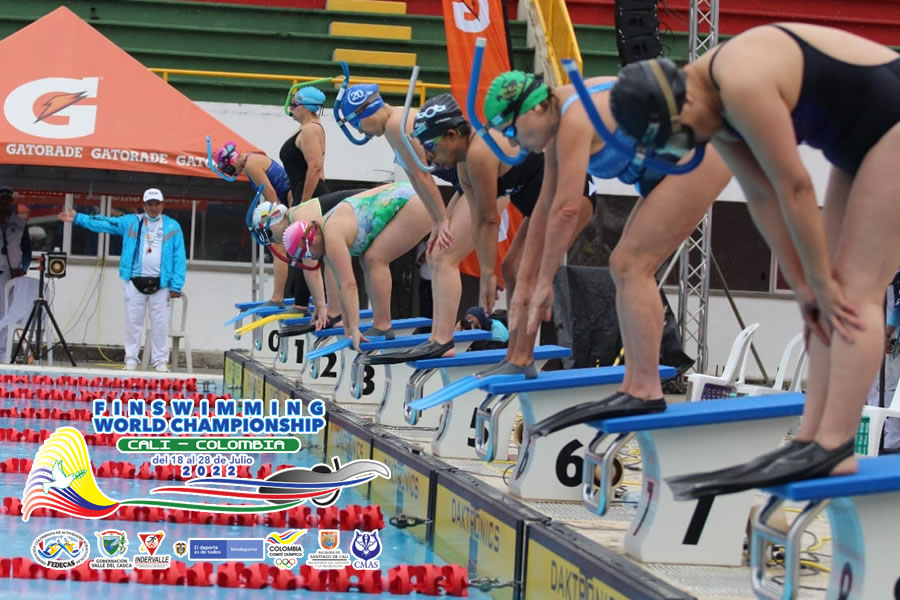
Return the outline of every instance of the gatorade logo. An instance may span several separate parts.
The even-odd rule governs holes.
[[[468,5],[473,0],[467,0],[463,2],[453,2],[453,13],[455,26],[462,31],[468,33],[478,33],[483,31],[490,26],[490,9],[488,0],[478,0],[477,11]]]
[[[25,83],[10,92],[4,103],[4,114],[8,122],[19,131],[34,136],[53,139],[70,139],[92,135],[95,132],[97,105],[84,105],[84,100],[97,98],[99,77],[87,77],[80,79],[49,77]]]

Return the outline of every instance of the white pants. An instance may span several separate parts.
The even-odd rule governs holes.
[[[141,344],[141,339],[144,322],[145,310],[149,306],[150,326],[151,365],[168,364],[169,360],[169,351],[168,338],[170,319],[170,300],[168,288],[162,288],[150,295],[140,293],[131,281],[124,281],[125,316],[125,360],[137,362]]]

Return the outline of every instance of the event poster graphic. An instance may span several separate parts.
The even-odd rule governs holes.
[[[343,490],[368,483],[378,477],[391,478],[390,469],[379,461],[356,460],[343,464],[334,456],[331,465],[283,467],[261,478],[238,476],[236,465],[253,465],[253,452],[298,452],[301,444],[295,433],[318,434],[326,425],[324,401],[313,400],[304,407],[302,400],[273,401],[265,408],[262,400],[217,399],[214,404],[207,400],[96,400],[92,404],[92,422],[95,432],[122,434],[116,444],[120,454],[151,454],[151,464],[171,466],[182,481],[169,481],[149,490],[147,497],[115,498],[103,491],[95,474],[86,438],[76,427],[58,427],[39,447],[25,482],[22,498],[22,520],[27,522],[36,510],[47,509],[78,519],[114,519],[121,506],[152,507],[227,514],[287,511],[308,501],[321,508],[336,503]],[[170,555],[156,552],[167,538],[164,530],[138,533],[140,552],[130,559],[124,555],[129,546],[129,538],[123,530],[99,527],[95,535],[100,557],[91,562],[91,568],[167,568]],[[33,556],[49,568],[70,568],[88,559],[90,542],[75,531],[59,529],[46,532],[34,542]],[[269,547],[259,558],[279,561],[279,568],[291,568],[304,555],[300,540],[306,530],[292,529],[272,532],[258,543],[260,548]],[[166,544],[182,556],[187,551],[184,540],[178,549],[166,540]]]
[[[251,479],[232,476],[204,476],[191,478],[179,485],[160,486],[150,491],[152,498],[113,499],[101,490],[92,470],[88,446],[81,432],[71,427],[60,427],[44,442],[38,451],[27,479],[23,495],[23,520],[27,522],[34,509],[47,508],[83,519],[103,519],[113,514],[122,506],[145,506],[213,512],[260,513],[287,510],[310,500],[326,499],[319,506],[335,503],[342,489],[367,483],[377,477],[390,478],[390,471],[383,463],[369,460],[356,460],[336,468],[296,467],[277,471],[263,479]],[[287,400],[285,416],[262,416],[262,400],[243,401],[243,415],[238,418],[234,399],[218,399],[215,406],[215,417],[209,416],[205,400],[201,401],[200,416],[193,414],[194,400],[173,400],[170,406],[161,400],[153,400],[148,408],[142,399],[128,402],[128,416],[122,415],[122,404],[115,400],[109,408],[105,399],[93,402],[94,428],[99,433],[216,433],[237,436],[261,431],[318,433],[324,426],[324,403],[317,400],[309,403],[308,416],[301,416],[302,401]],[[160,448],[183,444],[192,439],[179,437],[166,438],[154,437],[149,447]],[[189,455],[173,464],[187,467],[198,464],[197,455]],[[186,495],[210,498],[207,502],[174,499]],[[118,445],[128,447],[131,440],[125,437]],[[204,472],[216,473],[215,465]],[[165,419],[166,411],[171,411],[171,419]],[[193,438],[195,445],[204,438]],[[270,405],[278,412],[276,401]]]

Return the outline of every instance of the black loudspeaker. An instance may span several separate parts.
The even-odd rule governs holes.
[[[659,57],[662,53],[657,5],[657,0],[615,0],[615,17],[617,48],[622,66],[641,60]]]

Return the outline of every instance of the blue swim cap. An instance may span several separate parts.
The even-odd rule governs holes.
[[[380,96],[378,85],[369,83],[350,86],[345,93],[341,102],[341,109],[343,119],[351,125],[358,129],[361,120],[373,114],[385,104]],[[373,98],[375,99],[365,106],[368,101]]]
[[[292,103],[294,105],[302,105],[309,110],[314,112],[324,105],[325,101],[325,94],[317,88],[311,86],[307,86],[299,89],[295,94]]]

